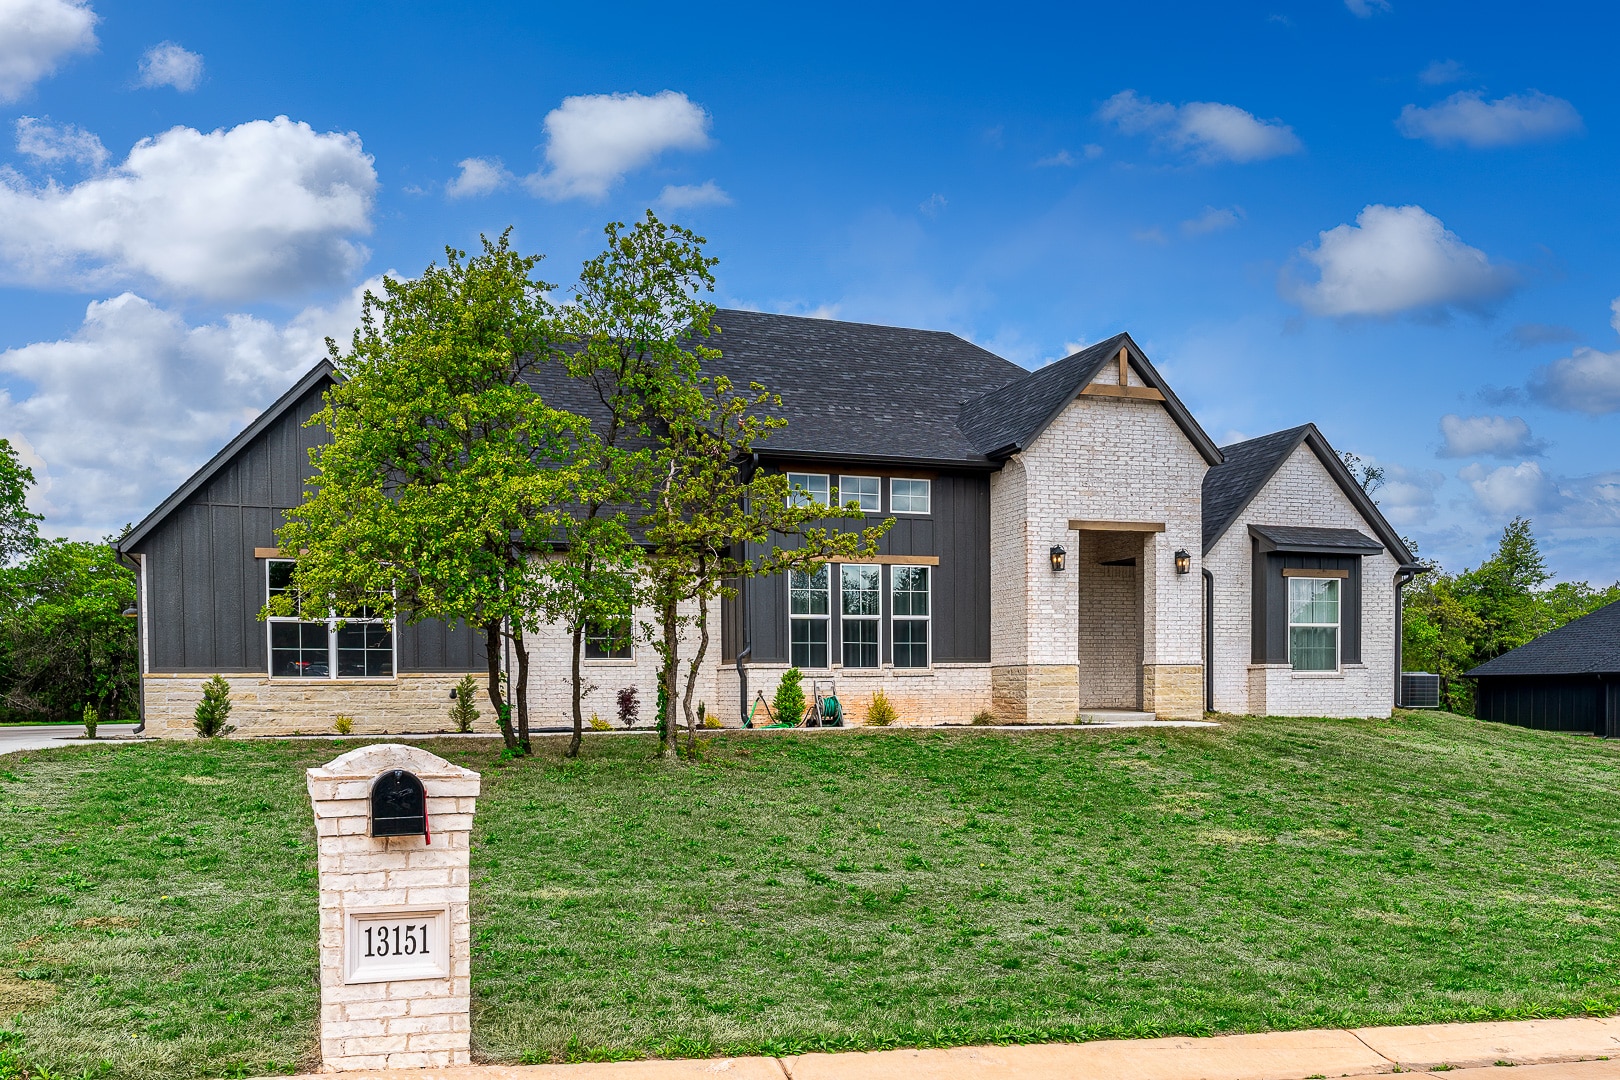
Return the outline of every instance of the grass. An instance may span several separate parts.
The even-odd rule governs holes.
[[[447,739],[430,748],[486,774],[473,848],[475,1052],[491,1061],[541,1061],[1111,1037],[1604,1013],[1620,1009],[1620,837],[1620,746],[1430,714],[1381,722],[1233,718],[1221,729],[1025,732],[887,730],[833,735],[713,735],[699,765],[652,761],[648,737],[587,740],[585,760],[565,764],[553,739],[533,762],[501,763],[491,746]],[[333,740],[49,750],[0,760],[0,1025],[11,1015],[23,1058],[57,1070],[143,1078],[250,1075],[313,1065],[316,1016],[316,877],[302,770],[356,744]]]

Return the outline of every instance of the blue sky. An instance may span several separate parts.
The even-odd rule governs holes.
[[[1559,575],[1612,582],[1620,566],[1620,216],[1616,215],[1615,15],[1597,5],[1443,4],[1371,0],[1179,5],[705,7],[569,5],[223,5],[0,0],[0,432],[22,447],[42,480],[34,499],[53,531],[95,536],[141,516],[319,356],[321,337],[352,325],[358,289],[384,271],[414,273],[443,250],[512,224],[521,247],[547,253],[546,276],[565,285],[598,244],[600,225],[652,206],[710,237],[723,304],[951,330],[1030,367],[1128,329],[1219,442],[1315,420],[1331,441],[1387,468],[1381,503],[1397,525],[1452,569],[1478,562],[1514,513],[1529,514]]]

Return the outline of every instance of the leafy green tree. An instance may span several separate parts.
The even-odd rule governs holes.
[[[136,603],[136,581],[132,572],[118,562],[110,538],[100,543],[55,539],[31,542],[25,562],[0,568],[0,634],[10,672],[5,701],[13,715],[44,720],[79,720],[89,705],[104,724],[134,718],[139,696],[137,643],[134,621],[121,613]]]
[[[1474,663],[1481,663],[1526,643],[1550,629],[1538,591],[1550,576],[1532,531],[1531,522],[1523,517],[1517,517],[1505,527],[1494,554],[1475,569],[1465,571],[1456,578],[1455,587],[1460,599],[1479,617],[1482,627],[1474,645]]]
[[[1477,642],[1484,630],[1484,624],[1472,606],[1458,595],[1455,577],[1437,569],[1409,583],[1403,593],[1403,666],[1410,670],[1435,672],[1440,675],[1442,702],[1453,711],[1467,714],[1472,712],[1472,685],[1461,676],[1474,665]]]
[[[484,634],[488,663],[488,690],[509,752],[529,753],[528,652],[525,627],[532,627],[544,593],[547,559],[569,527],[567,506],[595,466],[587,425],[579,416],[548,406],[524,379],[541,365],[560,362],[556,312],[545,295],[554,287],[531,277],[541,257],[520,255],[509,246],[509,230],[474,256],[447,248],[445,266],[431,265],[415,280],[384,279],[382,297],[367,292],[360,325],[347,352],[328,341],[332,361],[343,377],[309,425],[326,427],[332,442],[312,451],[316,489],[277,532],[282,549],[300,552],[290,594],[276,597],[265,613],[294,614],[299,604],[351,617],[363,612],[386,618],[464,620]],[[517,730],[513,730],[501,679],[500,654],[509,641],[515,657]]]

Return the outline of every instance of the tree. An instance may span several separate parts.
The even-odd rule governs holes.
[[[1339,456],[1350,473],[1360,487],[1369,497],[1385,484],[1386,477],[1384,467],[1365,461],[1351,451],[1341,451]]]
[[[0,568],[0,636],[11,672],[5,702],[12,713],[39,719],[79,720],[86,705],[93,707],[102,723],[114,722],[133,717],[139,696],[137,646],[134,621],[121,614],[137,602],[134,573],[118,562],[109,538],[100,543],[55,539],[29,542],[30,553],[22,564]]]
[[[265,613],[296,615],[298,606],[329,610],[338,618],[365,612],[384,618],[463,620],[483,632],[488,660],[488,692],[509,752],[529,753],[528,652],[525,635],[544,589],[546,560],[568,528],[567,505],[596,464],[584,420],[546,404],[525,380],[540,365],[558,362],[556,312],[545,296],[552,286],[531,276],[541,259],[511,250],[508,230],[474,256],[447,248],[445,266],[430,265],[416,280],[383,279],[383,297],[367,292],[358,329],[347,353],[328,340],[332,362],[343,376],[309,426],[325,426],[332,442],[312,451],[315,490],[277,532],[282,549],[300,552],[291,593],[275,598]],[[516,687],[503,694],[499,654],[508,641],[517,660]],[[517,731],[513,730],[507,694],[516,699]]]
[[[1521,516],[1516,518],[1505,527],[1495,552],[1476,569],[1465,571],[1456,578],[1455,587],[1462,600],[1479,617],[1482,627],[1474,647],[1474,663],[1481,663],[1526,643],[1550,629],[1538,591],[1550,576],[1532,531],[1531,521]]]

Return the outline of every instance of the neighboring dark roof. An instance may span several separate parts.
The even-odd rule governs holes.
[[[1402,539],[1350,473],[1338,455],[1314,424],[1308,424],[1220,448],[1226,460],[1206,471],[1203,486],[1203,552],[1207,555],[1281,466],[1302,443],[1308,446],[1387,549],[1406,570],[1422,570]]]
[[[1620,601],[1605,606],[1468,671],[1467,677],[1585,674],[1620,674]]]
[[[338,375],[329,361],[323,359],[274,402],[135,527],[115,542],[114,547],[120,554],[127,551],[188,498],[201,488],[243,448],[278,419],[283,413],[323,380],[335,381]]]
[[[1342,552],[1364,554],[1376,554],[1384,550],[1383,545],[1355,529],[1284,526],[1249,525],[1249,533],[1261,541],[1260,550],[1290,553]]]
[[[1127,334],[1120,334],[1025,375],[1022,379],[991,391],[962,406],[958,425],[982,454],[1000,459],[1029,448],[1040,434],[1123,347],[1129,351],[1132,365],[1145,384],[1163,393],[1167,411],[1205,459],[1212,465],[1222,461],[1221,453]]]

